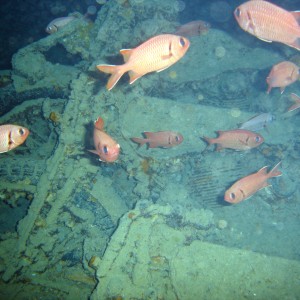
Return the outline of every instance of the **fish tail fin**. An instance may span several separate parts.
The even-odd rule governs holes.
[[[96,128],[99,130],[103,130],[104,126],[104,121],[101,117],[97,117],[99,118],[94,122],[95,129]]]
[[[103,71],[101,72],[112,74],[109,79],[106,86],[108,90],[111,90],[116,84],[125,72],[121,66],[113,65],[97,65],[98,70]]]
[[[281,160],[280,162],[276,164],[273,168],[268,174],[268,176],[269,178],[281,176],[282,174],[282,172],[278,169],[281,164]]]
[[[136,138],[134,137],[130,139],[132,140],[132,141],[138,144],[140,145],[138,146],[143,146],[147,141],[147,139],[140,138]]]
[[[214,144],[215,143],[215,139],[214,138],[210,138],[203,136],[202,138],[207,144],[208,142],[208,145]]]

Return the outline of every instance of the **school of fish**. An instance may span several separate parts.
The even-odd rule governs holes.
[[[133,49],[123,49],[119,51],[124,59],[124,65],[98,64],[97,69],[102,72],[110,74],[106,87],[109,91],[113,89],[124,73],[128,72],[130,78],[129,83],[131,84],[141,77],[149,73],[163,71],[179,61],[187,52],[190,46],[190,42],[187,37],[195,37],[208,32],[210,24],[199,19],[177,27],[176,33],[165,33],[152,37]],[[234,16],[241,29],[266,42],[278,42],[296,49],[300,51],[300,12],[290,12],[270,2],[263,0],[250,0],[238,6],[234,11]],[[214,138],[202,137],[208,145],[217,145],[216,150],[228,149],[240,151],[246,151],[260,146],[264,141],[264,137],[255,131],[264,129],[275,117],[267,112],[256,116],[241,124],[239,128],[228,130],[217,130],[218,137]],[[235,204],[247,199],[260,190],[270,185],[268,179],[283,175],[279,169],[280,161],[270,172],[264,167],[254,174],[248,175],[236,181],[225,193],[224,200],[229,203]],[[94,132],[93,137],[95,150],[88,150],[99,156],[100,161],[108,163],[114,162],[119,158],[120,146],[104,129],[104,121],[100,116],[94,123]],[[266,80],[268,86],[267,93],[271,92],[272,88],[280,88],[281,94],[290,85],[299,79],[299,68],[294,62],[284,61],[273,66]],[[147,131],[143,132],[144,138],[132,137],[131,141],[141,146],[147,144],[149,149],[158,148],[170,148],[180,145],[185,138],[178,132],[166,130],[165,131],[151,132]],[[6,124],[0,126],[0,153],[8,152],[24,143],[29,134],[29,129],[18,125]],[[49,34],[53,34],[75,19],[74,15],[69,17],[58,18],[49,23],[46,30]],[[287,111],[297,110],[300,106],[300,97],[292,92],[290,96],[294,103]]]

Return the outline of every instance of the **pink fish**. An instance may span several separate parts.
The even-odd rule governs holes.
[[[1,125],[0,128],[0,153],[8,152],[9,151],[17,147],[23,143],[24,143],[29,134],[29,130],[26,128],[16,125],[6,124],[8,125]]]
[[[99,155],[101,161],[106,162],[113,162],[118,159],[120,149],[120,145],[110,136],[103,130],[104,126],[104,122],[102,118],[100,117],[95,121],[94,126],[94,143],[96,150],[88,150],[91,152],[95,154]]]
[[[235,204],[247,199],[260,190],[264,188],[269,186],[268,180],[269,178],[281,176],[283,174],[278,169],[281,163],[280,161],[270,172],[267,172],[267,166],[264,167],[257,172],[253,174],[247,176],[239,180],[232,185],[225,193],[224,200],[230,203]]]
[[[179,26],[174,34],[186,37],[191,36],[197,36],[202,34],[207,33],[210,28],[210,24],[204,21],[199,20],[195,21],[192,21],[186,24]]]
[[[288,112],[294,111],[295,110],[299,108],[300,106],[300,97],[297,95],[293,93],[291,93],[290,98],[296,103],[290,107],[289,106]]]
[[[228,148],[238,150],[248,150],[257,147],[264,142],[264,138],[259,134],[248,130],[236,129],[237,130],[219,131],[216,132],[220,135],[216,138],[212,138],[202,137],[209,145],[213,144],[217,144],[216,150],[219,151],[225,148]]]
[[[145,145],[143,144],[148,143],[149,148],[155,148],[159,147],[164,148],[168,148],[173,147],[182,143],[183,139],[183,137],[180,133],[169,131],[160,131],[158,132],[145,132],[143,133],[146,138],[131,138],[132,141],[136,143],[140,144],[140,146]]]
[[[276,87],[280,87],[281,95],[284,91],[286,86],[287,86],[293,83],[299,79],[299,67],[293,63],[288,61],[283,61],[273,66],[267,78],[266,79],[268,86],[267,94],[268,93],[269,94],[272,88]]]
[[[174,64],[184,56],[190,45],[190,42],[185,37],[169,34],[161,34],[153,37],[143,43],[139,46],[133,49],[122,49],[120,51],[124,58],[125,63],[122,65],[98,65],[97,68],[102,72],[111,74],[107,84],[107,89],[110,90],[114,87],[124,73],[129,71],[130,83],[131,84],[141,77],[148,73],[155,71],[159,72],[166,69]]]

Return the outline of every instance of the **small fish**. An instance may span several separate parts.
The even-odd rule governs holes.
[[[104,122],[102,118],[100,116],[94,123],[94,143],[96,150],[88,150],[91,152],[95,154],[99,155],[100,159],[98,160],[105,162],[114,162],[118,158],[120,150],[120,145],[110,136],[103,130],[104,126]]]
[[[284,91],[286,86],[287,86],[293,83],[299,79],[299,67],[293,63],[288,61],[284,61],[282,62],[277,64],[273,66],[267,78],[266,79],[268,86],[267,93],[269,94],[272,88],[275,87],[279,87],[281,92],[281,95]]]
[[[267,166],[264,167],[257,172],[253,174],[247,176],[239,180],[232,185],[225,193],[224,200],[230,203],[235,204],[247,199],[260,190],[271,185],[267,181],[269,178],[281,176],[282,172],[278,170],[281,163],[280,161],[268,174],[267,170]]]
[[[7,124],[5,125],[1,125],[0,128],[0,153],[8,152],[9,151],[15,148],[24,143],[29,134],[29,130],[27,128],[16,125]]]
[[[290,107],[289,108],[287,111],[290,112],[295,110],[299,108],[300,108],[300,97],[297,95],[293,93],[291,93],[290,96],[290,98],[296,103]]]
[[[130,85],[139,78],[148,73],[155,71],[159,72],[166,69],[175,63],[183,57],[188,49],[190,44],[190,42],[184,37],[168,34],[163,34],[151,38],[139,46],[133,49],[124,49],[120,51],[124,58],[125,63],[122,65],[98,65],[97,68],[103,72],[112,74],[107,83],[107,89],[110,90],[114,87],[124,73],[129,71],[130,81]]]
[[[52,34],[56,32],[62,27],[66,26],[69,23],[75,19],[76,19],[76,16],[66,16],[68,17],[63,17],[57,18],[52,21],[47,25],[46,29],[45,29],[47,33]]]
[[[219,131],[216,132],[220,135],[216,138],[212,138],[202,137],[209,145],[213,144],[217,144],[216,152],[226,148],[237,150],[248,150],[259,146],[264,142],[264,138],[259,134],[248,130],[236,129],[237,130]]]
[[[139,144],[141,146],[147,143],[148,143],[149,148],[155,148],[159,147],[164,148],[168,148],[173,147],[182,143],[183,139],[183,137],[180,133],[169,131],[160,131],[158,132],[145,132],[143,133],[146,138],[131,138],[132,141]]]
[[[177,27],[177,32],[176,30],[175,34],[178,35],[186,37],[191,36],[196,36],[207,33],[211,27],[209,23],[204,21],[198,20],[196,21],[192,21],[186,24]]]
[[[237,7],[234,12],[234,15],[240,27],[247,32],[266,42],[279,42],[300,50],[300,33],[299,20],[300,12],[289,12],[278,6],[269,2],[261,0],[253,0],[244,3]]]
[[[276,118],[270,113],[262,113],[251,118],[247,121],[243,123],[239,126],[239,129],[241,129],[253,131],[258,131],[264,129],[266,129],[267,124],[273,121]]]

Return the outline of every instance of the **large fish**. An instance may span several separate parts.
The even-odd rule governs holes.
[[[226,148],[237,150],[248,150],[259,146],[264,142],[264,138],[259,134],[248,130],[236,129],[237,130],[219,131],[216,132],[220,135],[216,138],[212,138],[204,137],[203,138],[209,145],[213,144],[217,144],[216,150],[219,151]]]
[[[247,199],[260,190],[270,185],[268,182],[268,178],[277,177],[282,175],[281,171],[278,170],[281,162],[279,162],[268,174],[267,170],[267,166],[264,167],[257,172],[241,179],[234,183],[225,193],[224,200],[230,203],[235,204]]]
[[[136,138],[138,137],[131,138],[132,141],[139,144],[141,146],[147,143],[148,143],[150,149],[151,148],[155,148],[159,147],[164,148],[168,148],[173,147],[182,143],[183,139],[183,137],[180,133],[169,131],[161,131],[157,132],[145,132],[143,133],[146,138]]]
[[[253,131],[258,131],[266,128],[268,123],[272,122],[275,118],[271,113],[262,113],[251,118],[247,121],[239,125],[239,129],[241,129]]]
[[[47,33],[52,34],[56,32],[61,28],[65,26],[72,21],[76,19],[76,16],[72,16],[74,15],[70,16],[57,18],[51,21],[47,26],[45,30]]]
[[[174,33],[177,35],[188,37],[189,36],[198,36],[207,33],[211,27],[209,23],[204,21],[198,20],[194,21],[192,21],[178,27],[176,32]]]
[[[121,65],[98,65],[97,68],[103,72],[112,74],[107,83],[107,89],[110,90],[114,87],[124,73],[129,71],[130,81],[130,85],[139,78],[148,73],[155,71],[159,72],[171,66],[184,56],[189,47],[190,43],[185,37],[169,34],[163,34],[151,38],[139,46],[133,49],[124,49],[120,51],[124,58],[125,64]]]
[[[289,61],[283,61],[273,66],[269,74],[266,79],[268,86],[267,93],[269,94],[272,88],[276,87],[280,87],[281,95],[284,91],[286,86],[287,86],[293,83],[299,79],[299,67],[293,63]]]
[[[95,150],[88,150],[91,152],[100,156],[100,161],[107,162],[114,162],[118,158],[120,150],[120,145],[109,135],[104,131],[104,122],[103,120],[100,116],[94,123],[94,140]]]
[[[25,141],[29,134],[29,130],[27,128],[16,125],[7,124],[5,125],[1,125],[0,128],[0,153],[8,152],[9,151],[19,146],[20,145]]]
[[[247,32],[266,42],[271,42],[273,41],[282,43],[300,50],[300,29],[299,24],[300,12],[289,12],[278,6],[269,2],[262,0],[253,0],[244,3],[235,9],[234,15],[240,27]]]

